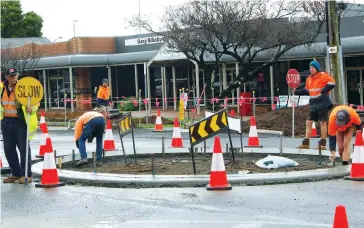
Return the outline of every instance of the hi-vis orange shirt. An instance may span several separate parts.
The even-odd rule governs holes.
[[[324,72],[319,72],[315,75],[312,75],[307,78],[306,81],[306,89],[309,93],[310,98],[316,98],[320,96],[321,96],[321,91],[328,85],[334,85],[335,87],[335,80],[328,74]],[[329,94],[330,92],[326,93]]]
[[[75,126],[75,141],[77,141],[80,137],[82,135],[82,131],[85,124],[86,124],[92,119],[98,117],[104,117],[101,113],[93,111],[92,111],[84,113],[81,117],[80,115],[79,119],[76,121]]]
[[[99,88],[97,96],[98,99],[107,100],[109,100],[110,96],[110,89],[109,87],[99,86]]]
[[[350,127],[354,125],[361,125],[361,120],[359,116],[356,111],[352,108],[348,106],[344,105],[340,106],[336,106],[338,107],[334,108],[330,115],[329,119],[328,128],[328,134],[331,136],[336,136],[336,132],[338,131],[343,132],[347,130]],[[340,127],[339,128],[336,124],[336,115],[339,110],[345,110],[349,113],[350,117],[350,120],[347,125]]]

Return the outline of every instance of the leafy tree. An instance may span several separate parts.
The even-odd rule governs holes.
[[[1,1],[1,38],[10,38],[33,37],[41,37],[42,35],[41,30],[43,26],[43,19],[38,15],[34,12],[28,12],[24,14],[23,13],[20,2],[16,1]]]

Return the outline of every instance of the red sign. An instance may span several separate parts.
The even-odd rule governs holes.
[[[288,85],[291,89],[295,89],[300,85],[301,81],[300,79],[300,75],[298,71],[294,69],[291,69],[287,72],[286,79]]]

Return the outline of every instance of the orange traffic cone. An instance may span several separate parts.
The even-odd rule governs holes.
[[[106,151],[111,151],[116,150],[115,147],[114,138],[113,140],[112,129],[111,122],[108,118],[107,123],[106,132],[105,132],[104,149]]]
[[[228,183],[227,176],[225,168],[220,139],[217,135],[214,139],[214,147],[212,160],[209,184],[206,186],[207,190],[231,190],[232,186]]]
[[[174,148],[182,148],[183,146],[182,138],[181,136],[180,127],[178,119],[179,118],[175,118],[174,125],[174,127],[172,139],[172,143],[171,147]]]
[[[9,167],[3,167],[2,159],[0,155],[0,166],[1,174],[6,174],[11,173],[11,168]]]
[[[256,121],[255,116],[251,116],[250,123],[250,128],[248,142],[248,146],[246,147],[263,147],[260,144],[257,132],[256,123]]]
[[[351,172],[349,177],[344,177],[344,179],[349,180],[364,181],[364,144],[362,136],[361,137],[362,131],[360,130],[359,129],[356,133],[356,138],[354,146],[354,150],[352,155],[352,159]]]
[[[43,133],[43,129],[46,128],[47,128],[47,127],[44,114],[44,110],[41,110],[40,126],[39,124],[40,127],[40,131],[41,129]]]
[[[313,120],[312,130],[311,137],[314,138],[318,138],[319,136],[317,132],[316,126],[314,121]]]
[[[46,152],[44,155],[44,162],[40,184],[35,184],[36,187],[49,188],[63,186],[66,184],[63,182],[59,182],[58,172],[55,161],[54,152]]]
[[[336,207],[334,221],[333,228],[349,228],[346,212],[346,210],[344,206],[340,205]]]
[[[49,152],[53,152],[52,142],[50,136],[49,138],[48,129],[46,123],[44,122],[45,123],[41,123],[41,131],[42,129],[41,140],[39,150],[39,154],[35,157],[39,158],[43,158],[45,153]],[[43,119],[44,121],[44,116]]]
[[[155,122],[155,127],[154,131],[159,131],[159,132],[163,131],[163,126],[162,122],[160,109],[158,109],[157,113],[156,124]]]

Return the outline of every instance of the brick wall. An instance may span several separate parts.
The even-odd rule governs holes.
[[[114,37],[76,37],[68,41],[49,44],[36,44],[32,43],[23,45],[22,47],[12,48],[6,51],[14,55],[20,55],[20,53],[24,53],[25,49],[28,56],[30,52],[30,54],[39,57],[56,56],[72,54],[97,54],[114,53],[116,52],[115,39]],[[2,51],[3,54],[3,48]]]
[[[86,89],[90,89],[91,87],[91,83],[90,72],[89,68],[76,68],[75,85],[76,89],[81,89],[79,90]],[[77,94],[76,97],[76,108],[82,110],[91,110],[92,108],[92,104],[86,104],[83,102],[81,101],[85,100],[89,100],[87,99],[92,98],[92,94],[88,94],[90,93],[86,94]]]
[[[115,38],[82,38],[82,46],[81,53],[115,53],[116,49],[115,44]]]

